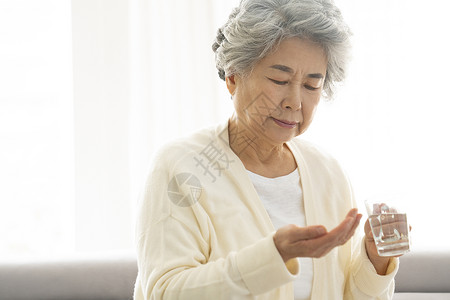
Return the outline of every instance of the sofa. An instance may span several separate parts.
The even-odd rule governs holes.
[[[43,261],[18,261],[0,262],[0,300],[6,300],[131,300],[137,271],[136,260],[132,253],[109,254],[103,254],[72,258],[47,260]],[[401,257],[400,270],[396,278],[396,292],[393,300],[437,300],[450,299],[450,251],[448,252],[413,252]]]
[[[394,300],[419,300],[423,299],[432,300],[437,300],[450,299],[450,251],[425,251],[413,251],[400,258],[400,268],[396,278],[396,291],[394,296]]]

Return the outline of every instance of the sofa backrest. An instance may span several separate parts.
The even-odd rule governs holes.
[[[0,263],[0,300],[131,300],[137,273],[136,259],[132,253],[127,255],[101,256],[37,262],[6,262]],[[439,293],[450,293],[450,252],[411,252],[400,258],[400,270],[396,277],[396,292],[407,293],[424,293],[428,292]]]
[[[396,277],[396,292],[407,292],[411,293],[418,292],[450,293],[450,251],[441,252],[437,251],[430,252],[422,251],[413,251],[400,258],[400,266],[399,271]]]
[[[133,255],[119,257],[101,257],[81,258],[39,262],[30,262],[0,263],[0,299],[5,300],[102,300],[133,300],[133,289],[137,274],[136,260]]]

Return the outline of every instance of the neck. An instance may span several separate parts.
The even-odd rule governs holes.
[[[234,115],[229,120],[229,126],[228,130],[230,147],[232,149],[245,165],[258,166],[269,166],[275,164],[279,164],[285,156],[287,152],[290,152],[285,144],[274,144],[264,138],[264,134],[249,129],[241,124],[236,116]]]

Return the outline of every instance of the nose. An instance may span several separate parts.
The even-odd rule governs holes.
[[[295,85],[290,89],[289,93],[283,101],[282,103],[282,107],[289,110],[296,111],[301,109],[302,107],[302,103],[301,90],[299,86]]]

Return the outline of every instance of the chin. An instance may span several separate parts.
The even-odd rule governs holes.
[[[266,136],[276,144],[282,144],[290,141],[300,134],[299,130],[297,130],[294,132],[293,130],[288,132],[283,133],[279,134],[281,133],[279,131],[275,132],[268,132],[268,134]]]

